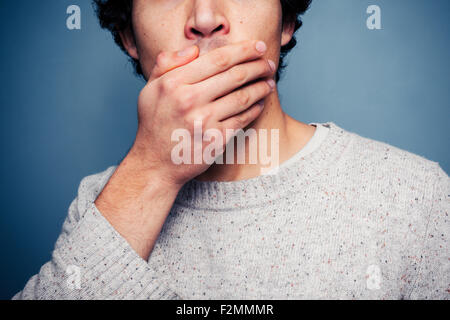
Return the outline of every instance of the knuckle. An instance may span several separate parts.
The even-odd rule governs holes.
[[[169,77],[165,77],[161,79],[161,87],[163,91],[169,93],[174,91],[178,87],[178,83],[175,78]]]
[[[196,93],[191,90],[184,90],[184,91],[177,94],[176,97],[176,101],[178,105],[181,110],[186,111],[187,111],[191,110],[194,106],[196,97]]]
[[[167,60],[167,53],[164,51],[163,51],[159,53],[156,58],[156,64],[161,67],[165,65],[165,63]]]
[[[236,116],[234,120],[235,125],[235,129],[237,129],[245,127],[246,123],[246,117],[243,115],[238,115],[240,116]]]
[[[239,105],[247,105],[249,101],[250,97],[248,92],[245,90],[240,90],[236,92],[236,99]]]
[[[244,40],[239,46],[239,48],[243,51],[241,52],[252,53],[255,49],[255,43],[257,43],[253,40]]]
[[[230,61],[229,56],[222,52],[217,52],[214,58],[214,63],[217,67],[222,68],[226,68],[229,64]]]
[[[181,97],[185,103],[189,105],[193,105],[197,97],[197,95],[195,91],[191,90],[186,90],[182,93]]]
[[[237,53],[240,55],[247,55],[251,53],[252,53],[252,43],[247,41],[244,42],[237,46]]]
[[[239,84],[246,82],[247,77],[247,73],[245,69],[237,67],[234,68],[230,70],[231,76],[233,80],[234,81]]]

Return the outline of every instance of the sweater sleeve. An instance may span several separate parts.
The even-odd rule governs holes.
[[[24,299],[179,299],[178,295],[161,280],[153,269],[131,247],[128,243],[112,226],[97,209],[94,203],[96,197],[113,171],[111,167],[104,173],[86,177],[80,183],[77,197],[71,203],[67,216],[55,245],[51,260],[44,264],[38,273],[29,279],[23,290],[18,293],[11,299],[15,300]],[[99,175],[102,175],[102,181],[95,183]]]
[[[419,269],[419,274],[411,295],[411,299],[419,299],[448,300],[450,297],[450,254],[448,240],[450,229],[450,222],[449,218],[450,206],[450,179],[444,170],[438,164],[434,176],[435,180],[427,225],[425,238],[423,244]]]

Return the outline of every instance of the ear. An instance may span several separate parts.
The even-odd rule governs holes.
[[[119,32],[120,37],[123,45],[126,50],[131,57],[139,61],[139,57],[135,39],[133,32],[131,28],[132,27],[127,27],[127,28]]]
[[[295,21],[292,21],[285,24],[283,24],[283,27],[281,41],[281,46],[283,46],[287,44],[292,38],[294,32],[295,26]]]

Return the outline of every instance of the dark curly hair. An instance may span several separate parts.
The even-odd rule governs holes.
[[[101,27],[110,31],[117,45],[128,55],[122,43],[119,32],[131,26],[132,0],[93,0],[93,5]],[[277,84],[286,66],[284,60],[285,56],[296,46],[297,42],[295,35],[296,31],[302,26],[302,21],[300,17],[309,7],[312,0],[280,0],[282,7],[283,25],[295,21],[294,33],[291,40],[285,45],[281,47],[280,51],[279,66],[276,75]],[[129,57],[135,69],[136,74],[143,77],[143,72],[138,60],[131,57]]]

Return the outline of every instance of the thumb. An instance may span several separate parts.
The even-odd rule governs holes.
[[[154,68],[153,67],[152,73],[149,80],[155,79],[160,77],[164,74],[174,69],[186,64],[190,62],[196,58],[198,54],[198,48],[195,44],[177,52],[172,52],[165,54],[158,58]]]

